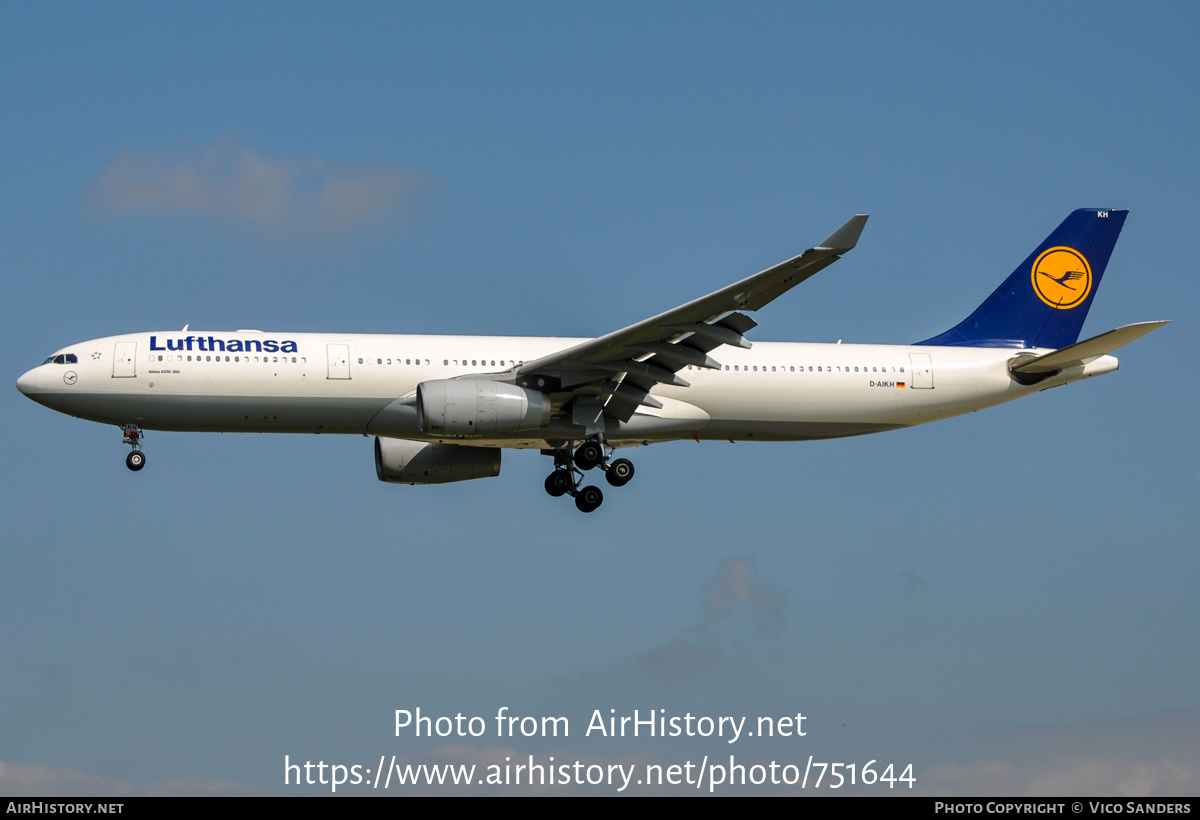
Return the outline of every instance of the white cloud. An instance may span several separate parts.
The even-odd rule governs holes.
[[[1005,761],[983,761],[964,766],[946,765],[932,768],[918,777],[919,793],[929,795],[979,795],[1025,797],[1036,796],[1047,797],[1079,795],[1133,797],[1194,795],[1200,779],[1200,761],[1163,758],[1156,761],[1145,761],[1116,757],[1064,757],[1036,764],[1017,764]]]
[[[266,794],[263,790],[241,783],[230,781],[202,781],[193,778],[181,779],[164,778],[150,783],[138,783],[102,777],[68,769],[55,769],[39,764],[17,764],[0,761],[0,794],[36,797],[47,796],[88,796],[92,797],[125,796],[237,796]]]
[[[626,681],[679,682],[697,677],[723,665],[731,654],[755,646],[780,634],[785,628],[784,607],[785,597],[779,590],[759,585],[754,576],[753,558],[743,556],[724,561],[707,583],[700,620],[668,640],[633,657],[619,660],[604,670],[583,675],[583,681],[603,685],[611,677]]]
[[[1195,795],[1200,788],[1200,746],[1195,742],[1200,733],[1200,709],[1192,708],[1099,724],[1028,729],[1004,737],[997,742],[1010,749],[995,758],[962,765],[941,765],[918,775],[918,792],[937,795],[1057,796],[1084,795],[1126,797]]]
[[[754,632],[775,633],[782,631],[785,625],[783,613],[784,597],[779,591],[761,586],[754,580],[754,563],[752,558],[743,556],[722,562],[718,572],[709,580],[706,591],[704,611],[704,622],[711,625],[718,624],[728,619],[748,618],[750,627]]]
[[[225,137],[208,147],[167,157],[122,151],[92,185],[91,204],[99,213],[114,214],[133,212],[215,216],[271,234],[306,237],[335,235],[349,229],[390,217],[411,216],[417,210],[426,179],[415,171],[388,167],[356,168],[330,165],[317,158],[304,160],[267,156]]]

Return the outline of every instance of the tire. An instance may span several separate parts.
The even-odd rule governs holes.
[[[126,457],[126,466],[132,471],[139,471],[145,466],[146,456],[140,451],[133,451]]]
[[[560,497],[568,492],[572,487],[572,481],[570,473],[565,470],[555,470],[545,480],[545,489],[547,493],[553,497]]]
[[[580,469],[585,471],[593,469],[600,463],[604,456],[603,448],[597,441],[585,441],[576,451],[574,458],[574,462]]]
[[[580,490],[576,496],[576,506],[581,512],[590,513],[599,507],[603,500],[603,495],[599,488],[594,486],[588,486]]]
[[[627,459],[622,458],[611,462],[606,473],[606,479],[611,486],[618,487],[623,486],[629,482],[634,474],[634,465]]]

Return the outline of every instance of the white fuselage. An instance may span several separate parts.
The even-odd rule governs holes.
[[[237,332],[162,331],[96,339],[61,349],[62,363],[48,362],[22,375],[17,387],[36,401],[67,414],[99,422],[175,431],[371,434],[394,438],[511,447],[537,447],[583,438],[581,429],[556,416],[550,427],[488,438],[447,438],[422,434],[410,398],[420,382],[488,373],[503,374],[518,365],[586,341],[568,338],[380,335]],[[684,368],[679,374],[690,387],[660,386],[653,391],[663,408],[641,407],[630,421],[608,429],[605,436],[613,446],[685,438],[744,440],[805,440],[861,434],[914,425],[995,405],[1047,388],[1116,370],[1118,360],[1108,355],[1029,387],[1011,379],[1007,362],[1020,351],[1010,349],[755,342],[750,350],[725,346],[713,352],[721,369]]]

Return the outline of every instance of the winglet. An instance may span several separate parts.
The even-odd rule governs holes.
[[[868,219],[868,214],[859,214],[854,216],[814,249],[817,250],[831,250],[839,254],[847,252],[855,247]]]

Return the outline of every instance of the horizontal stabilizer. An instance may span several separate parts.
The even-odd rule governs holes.
[[[1015,373],[1040,374],[1060,371],[1072,367],[1085,365],[1169,323],[1170,319],[1130,324],[1050,353],[1020,362],[1010,369]]]

